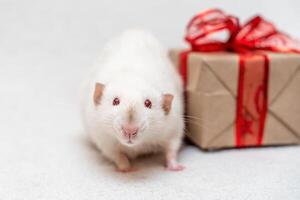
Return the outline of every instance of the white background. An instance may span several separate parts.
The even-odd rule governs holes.
[[[162,199],[300,199],[300,169],[300,147],[271,148],[225,151],[206,154],[191,146],[184,148],[180,155],[180,161],[188,168],[180,173],[169,173],[164,171],[162,158],[151,158],[135,163],[141,170],[134,174],[126,175],[115,173],[112,165],[101,158],[99,152],[89,146],[81,129],[78,113],[77,97],[80,82],[89,67],[94,61],[100,48],[111,37],[128,28],[139,27],[150,30],[168,47],[184,46],[183,37],[185,25],[192,16],[203,9],[218,7],[240,17],[243,21],[258,13],[273,21],[282,30],[300,39],[300,0],[294,0],[153,0],[81,0],[0,0],[0,199],[74,199]]]
[[[24,1],[20,0],[0,0],[0,48],[4,51],[9,51],[12,53],[19,53],[25,51],[40,51],[55,54],[71,56],[74,52],[88,54],[93,53],[102,46],[103,43],[112,36],[128,28],[135,27],[141,27],[151,31],[165,44],[170,47],[182,44],[184,28],[190,18],[198,12],[208,8],[220,8],[227,12],[240,17],[242,22],[256,14],[261,14],[276,24],[280,29],[285,31],[296,37],[300,37],[300,1],[296,0],[181,0],[79,0],[28,0]]]

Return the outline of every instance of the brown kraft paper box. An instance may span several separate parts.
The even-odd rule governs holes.
[[[186,106],[187,124],[186,122],[187,129],[186,133],[189,139],[195,144],[203,149],[216,149],[236,147],[235,123],[236,117],[236,104],[239,70],[239,57],[237,53],[223,52],[205,53],[193,52],[189,54],[187,64],[187,80],[186,91],[187,99]],[[300,144],[300,55],[296,54],[292,54],[274,53],[268,52],[269,64],[268,105],[262,144],[266,146],[275,145]],[[179,68],[179,54],[182,50],[176,49],[170,50],[170,56],[175,66]]]

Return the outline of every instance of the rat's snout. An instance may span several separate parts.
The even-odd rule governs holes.
[[[133,140],[137,137],[137,135],[140,130],[137,120],[137,114],[135,109],[134,106],[129,106],[131,107],[128,107],[125,113],[124,120],[125,121],[121,122],[121,130],[123,138],[124,139],[126,140],[126,144],[133,144]]]
[[[128,139],[130,141],[137,136],[138,131],[138,127],[132,124],[126,124],[122,126],[122,132],[126,139]]]

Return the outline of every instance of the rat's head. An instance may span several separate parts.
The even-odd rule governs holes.
[[[158,137],[158,135],[164,124],[171,109],[172,102],[173,98],[173,94],[162,94],[149,87],[142,86],[138,84],[133,85],[115,84],[109,84],[105,85],[100,83],[95,83],[94,96],[93,98],[97,116],[99,120],[99,125],[109,133],[113,134],[119,141],[121,143],[127,146],[132,146],[143,142],[144,141]]]

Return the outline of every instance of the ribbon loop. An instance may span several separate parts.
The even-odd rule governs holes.
[[[208,52],[213,51],[234,51],[240,53],[248,51],[263,50],[269,50],[277,52],[300,52],[300,42],[277,30],[275,26],[271,23],[259,16],[256,16],[242,26],[239,25],[239,20],[237,17],[225,14],[224,12],[218,9],[211,9],[198,14],[192,18],[187,27],[185,39],[190,44],[193,51],[204,51]],[[227,36],[225,39],[221,40],[212,36],[222,32],[226,32]]]

